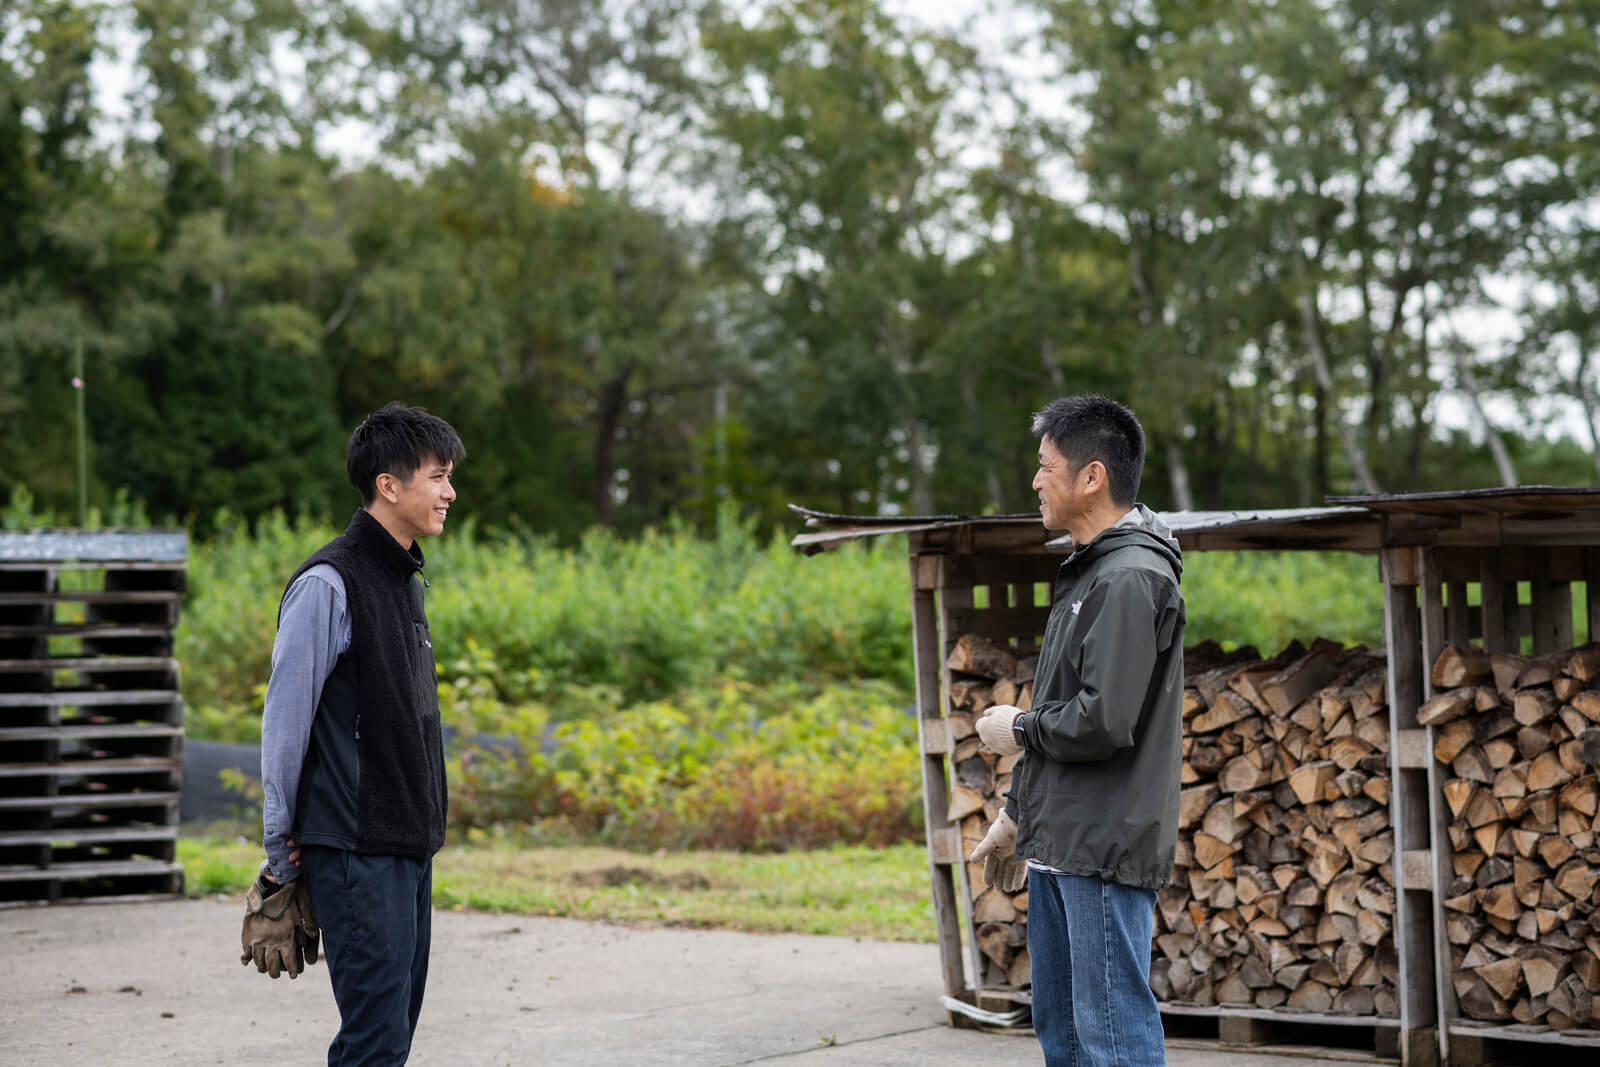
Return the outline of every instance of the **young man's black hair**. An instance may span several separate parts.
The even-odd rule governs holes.
[[[360,493],[363,506],[371,506],[376,495],[376,480],[379,474],[388,473],[403,481],[408,480],[430,454],[446,465],[458,463],[465,457],[465,449],[456,431],[444,420],[419,407],[410,407],[396,400],[370,415],[353,431],[347,450],[347,471],[351,484]]]

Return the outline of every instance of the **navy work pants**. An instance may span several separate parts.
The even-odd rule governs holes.
[[[424,996],[431,938],[431,860],[360,854],[333,848],[303,846],[301,868],[322,933],[322,943],[342,1026],[329,1048],[328,1067],[404,1064],[408,1056]]]

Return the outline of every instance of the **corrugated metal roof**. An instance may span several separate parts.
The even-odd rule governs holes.
[[[1455,515],[1492,513],[1569,511],[1600,508],[1600,488],[1539,485],[1525,485],[1469,490],[1341,496],[1328,498],[1331,504],[1357,505],[1388,513],[1404,512],[1441,515]]]
[[[1326,506],[1313,508],[1169,512],[1159,514],[1186,550],[1241,549],[1331,549],[1374,551],[1379,547],[1379,516],[1363,507]],[[806,525],[816,531],[796,535],[790,544],[807,552],[821,551],[841,542],[893,533],[911,533],[959,527],[1039,526],[1039,516],[1033,513],[990,516],[933,515],[927,516],[854,516],[826,513],[791,505],[791,509],[806,517]],[[1065,536],[1046,541],[1046,532],[1040,527],[1041,543],[1065,552],[1072,542]]]
[[[1186,550],[1259,548],[1332,549],[1375,551],[1379,546],[1379,523],[1377,517],[1362,507],[1326,506],[1306,508],[1167,512],[1157,513]],[[1048,545],[1068,549],[1072,541],[1068,535],[1048,541]]]
[[[910,533],[942,528],[970,526],[1019,526],[1039,523],[1038,514],[1019,514],[996,516],[933,515],[927,516],[883,516],[847,515],[823,512],[790,504],[791,510],[805,517],[806,525],[819,532],[802,533],[792,539],[791,545],[809,554],[823,551],[845,541],[896,533]],[[1041,542],[1045,532],[1041,529]]]
[[[1385,545],[1600,545],[1600,487],[1530,485],[1471,490],[1331,497],[1322,507],[1223,511],[1162,512],[1162,517],[1187,551],[1308,549],[1374,551]],[[955,528],[990,529],[1038,524],[1037,514],[985,516],[850,516],[794,508],[814,531],[798,535],[791,543],[807,551],[820,551],[838,542],[893,532],[906,533]],[[1064,551],[1071,545],[1069,537],[1041,540],[1039,547]]]

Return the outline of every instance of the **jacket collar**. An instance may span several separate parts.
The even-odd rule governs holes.
[[[380,564],[399,574],[408,576],[421,570],[424,564],[424,556],[419,544],[414,543],[409,550],[401,546],[379,521],[363,508],[358,507],[346,531],[346,536],[357,545],[369,551]]]

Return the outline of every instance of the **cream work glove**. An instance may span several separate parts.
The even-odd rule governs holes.
[[[985,837],[974,849],[969,859],[974,862],[983,861],[983,877],[986,884],[1012,894],[1019,890],[1026,884],[1026,861],[1016,856],[1017,825],[1003,809]]]
[[[995,705],[985,711],[976,722],[976,730],[984,746],[999,755],[1008,756],[1021,751],[1022,747],[1017,739],[1014,729],[1015,720],[1024,713],[1023,709],[1010,705]]]

